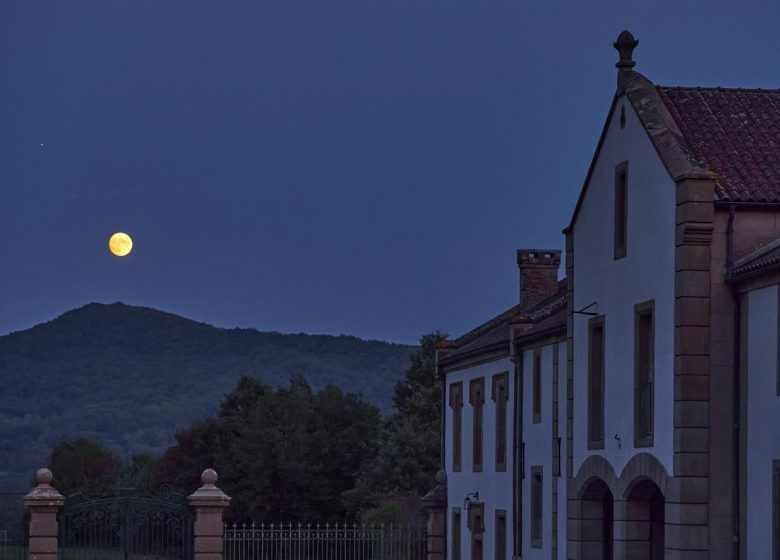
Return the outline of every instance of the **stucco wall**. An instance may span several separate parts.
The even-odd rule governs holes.
[[[554,471],[553,458],[553,343],[541,347],[541,417],[539,423],[533,423],[533,348],[523,352],[523,427],[525,447],[525,476],[522,480],[522,517],[523,535],[522,558],[527,559],[547,559],[551,557],[552,528],[552,508]],[[565,339],[558,346],[558,381],[559,437],[561,437],[561,468],[562,476],[557,477],[557,524],[558,558],[565,558],[566,544],[566,480],[565,476],[566,406],[566,370],[567,364]],[[531,469],[535,466],[541,466],[543,475],[542,548],[531,547]]]
[[[574,314],[574,434],[573,465],[575,474],[588,456],[594,453],[603,455],[619,475],[632,456],[641,451],[654,454],[670,474],[673,466],[673,361],[675,214],[675,186],[629,103],[619,99],[573,230],[574,260],[574,311],[598,303],[587,310],[605,315],[605,444],[603,450],[587,450],[587,364],[588,316]],[[654,447],[634,449],[633,383],[634,305],[655,299],[655,384]],[[613,235],[615,166],[628,160],[628,186],[627,255],[615,261]],[[621,130],[618,120],[623,105],[626,113],[626,126]]]
[[[772,286],[750,292],[746,295],[748,308],[747,333],[747,365],[746,440],[744,448],[746,452],[746,516],[745,525],[747,534],[742,537],[746,545],[746,558],[772,558],[772,462],[780,459],[780,423],[767,419],[776,419],[780,413],[780,399],[777,395],[777,372],[778,286]]]
[[[508,358],[448,373],[446,377],[448,396],[450,385],[459,381],[463,382],[464,405],[462,411],[462,459],[461,472],[452,472],[452,408],[447,405],[445,413],[445,444],[448,500],[447,509],[447,556],[451,558],[452,507],[461,507],[461,541],[462,559],[470,559],[471,534],[467,526],[467,514],[463,506],[466,495],[475,491],[479,492],[479,500],[485,504],[485,530],[483,538],[483,558],[494,558],[495,526],[495,509],[506,510],[507,538],[507,558],[512,558],[513,497],[512,486],[514,430],[513,425],[514,366]],[[507,462],[505,472],[497,472],[495,466],[495,421],[496,407],[491,397],[492,375],[508,371],[509,386],[508,391],[509,396],[507,414]],[[472,472],[472,426],[473,412],[469,400],[469,381],[479,377],[485,377],[485,399],[483,411],[483,472]]]

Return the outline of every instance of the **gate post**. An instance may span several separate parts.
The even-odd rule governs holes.
[[[35,476],[37,484],[24,498],[24,503],[30,511],[30,517],[28,543],[29,560],[57,560],[58,552],[58,534],[57,511],[64,504],[65,498],[54,488],[50,484],[53,478],[52,472],[46,468],[42,468],[37,471]]]
[[[444,560],[446,556],[446,475],[443,469],[436,473],[434,488],[423,497],[422,503],[428,514],[427,529],[427,560]]]
[[[224,531],[223,518],[223,511],[229,506],[230,498],[214,485],[219,477],[213,469],[207,469],[202,472],[201,478],[203,485],[187,498],[188,504],[195,510],[193,560],[223,560],[223,535]]]

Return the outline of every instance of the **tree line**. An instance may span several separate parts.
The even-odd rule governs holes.
[[[198,488],[202,469],[212,467],[220,474],[219,486],[232,498],[227,521],[298,521],[317,520],[340,521],[415,521],[420,512],[420,499],[431,487],[440,462],[441,387],[435,378],[435,347],[445,336],[438,332],[422,336],[403,378],[393,388],[393,414],[383,419],[378,408],[357,395],[330,384],[315,392],[303,376],[293,376],[288,385],[274,388],[254,377],[242,377],[234,389],[221,402],[216,416],[193,424],[177,432],[174,444],[160,456],[136,455],[126,461],[99,443],[84,438],[61,443],[52,450],[49,466],[55,474],[54,484],[66,497],[92,482],[117,480],[125,463],[130,462],[135,470],[145,472],[155,485],[167,484],[188,494]]]

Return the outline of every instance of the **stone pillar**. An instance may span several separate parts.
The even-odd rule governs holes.
[[[50,484],[53,478],[52,472],[46,468],[41,468],[35,473],[37,484],[24,498],[24,503],[30,511],[29,536],[29,560],[57,560],[58,552],[58,534],[57,511],[64,504],[65,498],[54,488]]]
[[[673,478],[668,482],[665,498],[665,537],[666,557],[678,560],[698,560],[711,557],[720,558],[721,550],[715,551],[709,549],[710,455],[710,415],[711,375],[710,351],[711,244],[713,229],[714,205],[713,201],[714,181],[710,176],[688,176],[677,180],[675,271],[674,377]],[[720,547],[729,552],[729,547]]]
[[[214,485],[219,477],[213,469],[205,469],[202,474],[201,478],[203,485],[188,497],[188,504],[195,510],[193,560],[223,560],[223,535],[224,531],[223,518],[223,512],[229,506],[230,498]]]
[[[427,560],[444,560],[446,556],[446,477],[445,471],[439,470],[435,477],[435,487],[423,497],[422,503],[428,514],[427,529],[427,541],[426,545],[427,555]]]

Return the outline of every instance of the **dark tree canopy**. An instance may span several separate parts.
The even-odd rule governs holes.
[[[122,462],[117,456],[101,445],[91,440],[81,438],[75,440],[61,443],[53,449],[49,461],[48,466],[54,474],[53,484],[63,495],[68,496],[77,492],[88,483],[93,483],[97,481],[107,481],[118,474]]]
[[[381,422],[378,408],[330,384],[315,394],[303,377],[294,377],[287,388],[272,389],[255,379],[245,377],[240,380],[238,387],[223,400],[217,418],[199,423],[176,434],[177,444],[167,450],[156,466],[160,479],[191,490],[197,486],[203,468],[214,467],[220,475],[220,487],[231,496],[231,518],[285,521],[313,519],[344,519],[347,513],[342,494],[354,487],[357,475],[365,462],[375,456]]]

